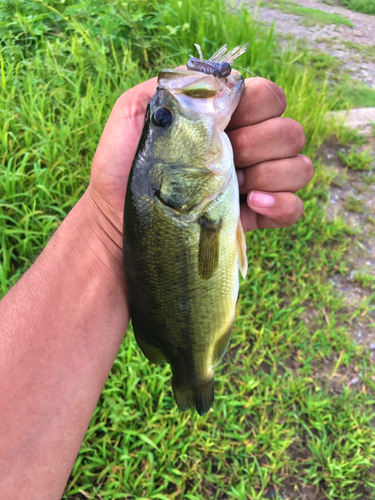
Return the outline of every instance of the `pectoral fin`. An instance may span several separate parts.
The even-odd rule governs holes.
[[[242,225],[241,221],[239,218],[236,235],[237,257],[238,264],[242,277],[245,278],[247,273],[248,268],[248,264],[246,250],[246,241],[245,236]]]
[[[199,247],[199,274],[202,278],[207,279],[211,278],[216,269],[217,269],[219,257],[219,249],[220,237],[221,221],[213,222],[204,216],[202,216],[199,221],[201,227]]]

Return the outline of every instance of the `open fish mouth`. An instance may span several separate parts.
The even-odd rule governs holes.
[[[165,69],[158,76],[158,89],[166,90],[175,97],[180,109],[188,109],[192,112],[197,111],[200,115],[209,113],[215,115],[216,124],[221,131],[225,129],[233,112],[237,106],[243,91],[243,78],[239,72],[231,68],[230,64],[247,50],[248,44],[236,47],[226,54],[226,44],[208,60],[204,60],[200,46],[195,43],[201,59],[190,58],[187,65],[189,69]],[[223,73],[223,66],[226,71]]]
[[[213,75],[207,75],[197,71],[191,70],[172,69],[162,71],[159,76],[157,89],[169,92],[175,99],[182,114],[185,110],[189,110],[190,116],[195,112],[200,115],[207,114],[214,116],[216,125],[220,130],[224,130],[229,123],[232,113],[236,108],[242,95],[244,78],[237,71],[225,78],[225,84]]]

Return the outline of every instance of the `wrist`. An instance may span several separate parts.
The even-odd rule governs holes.
[[[77,233],[84,243],[91,255],[89,259],[94,272],[100,274],[108,274],[117,281],[118,281],[123,289],[125,285],[122,261],[123,235],[122,234],[122,218],[111,207],[103,202],[99,202],[92,194],[89,187],[72,211],[77,231]]]

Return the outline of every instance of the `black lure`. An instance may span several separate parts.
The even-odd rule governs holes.
[[[198,44],[195,44],[200,57],[199,59],[191,56],[187,63],[187,69],[204,73],[210,75],[212,75],[217,78],[225,78],[230,75],[232,69],[231,65],[234,60],[245,52],[249,44],[248,43],[243,46],[238,46],[226,54],[226,44],[208,60],[204,60],[201,48]]]
[[[224,78],[230,75],[232,69],[230,64],[226,62],[222,63],[212,62],[206,61],[191,57],[187,63],[187,69],[205,73],[206,74],[210,74],[218,78]]]

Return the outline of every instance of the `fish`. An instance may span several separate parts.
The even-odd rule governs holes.
[[[239,270],[244,278],[247,271],[246,243],[239,212],[239,191],[231,144],[225,130],[243,94],[244,80],[238,71],[223,69],[246,50],[247,44],[228,52],[225,45],[206,62],[198,45],[200,59],[195,61],[192,69],[164,69],[159,74],[156,92],[147,106],[144,126],[128,180],[124,209],[123,242],[123,264],[128,295],[130,314],[136,341],[145,356],[154,364],[169,363],[172,371],[172,387],[177,406],[182,412],[194,407],[200,416],[207,413],[214,403],[214,370],[225,354],[231,337],[239,286]]]

